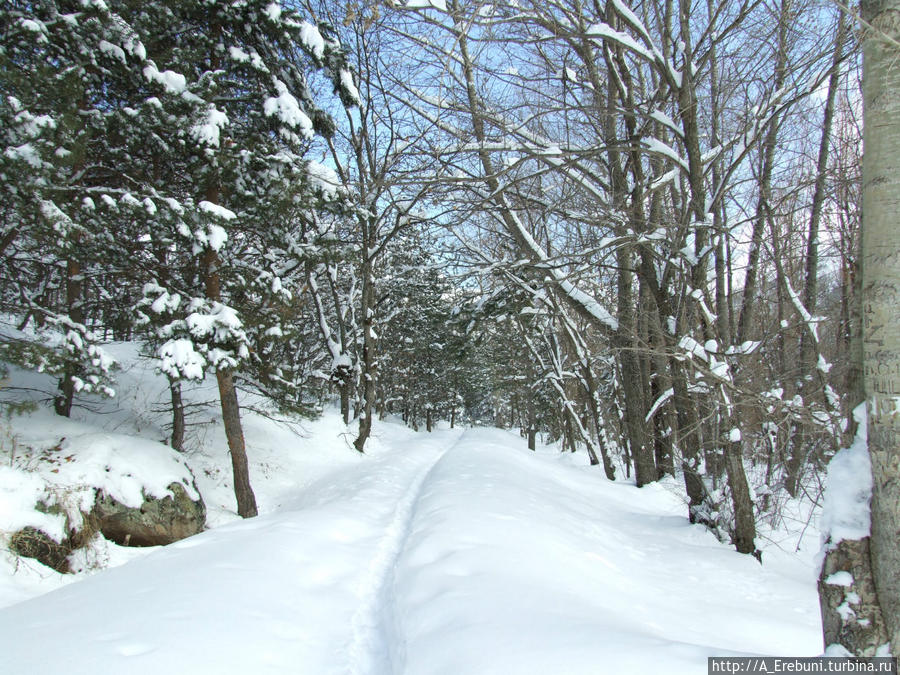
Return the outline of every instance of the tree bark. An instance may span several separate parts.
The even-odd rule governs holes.
[[[761,561],[761,552],[755,547],[755,540],[756,532],[752,498],[742,461],[743,456],[741,440],[726,442],[725,451],[725,467],[729,486],[731,491],[734,514],[734,531],[732,537],[736,550],[740,553],[753,555]]]
[[[831,543],[818,580],[824,642],[826,646],[839,645],[856,656],[865,657],[876,656],[880,647],[887,642],[887,633],[873,582],[870,552],[870,537],[857,540],[842,540],[836,546]],[[840,572],[849,573],[852,583],[848,586],[833,583],[838,577],[832,576]]]
[[[345,424],[349,424],[350,420],[350,396],[351,382],[343,380],[339,383],[340,407],[341,416]]]
[[[707,499],[707,491],[700,473],[700,454],[699,422],[694,401],[688,391],[686,374],[681,364],[674,357],[669,359],[672,372],[673,402],[676,410],[677,430],[676,444],[682,458],[682,469],[686,491],[689,501],[689,519],[691,523],[708,523],[707,515],[703,513],[703,506]]]
[[[652,449],[648,442],[644,420],[646,410],[641,383],[640,361],[636,349],[634,311],[634,301],[632,295],[632,284],[633,276],[630,252],[623,246],[617,250],[618,274],[617,305],[617,318],[619,325],[615,340],[616,345],[620,351],[619,359],[621,364],[624,401],[625,426],[634,464],[636,485],[640,487],[657,480],[657,473]]]
[[[180,452],[184,451],[185,420],[184,408],[181,389],[181,382],[173,378],[169,378],[169,385],[172,410],[172,419],[173,429],[170,444],[172,448]]]
[[[872,27],[864,35],[864,66],[863,89],[864,121],[862,263],[864,332],[863,336],[865,393],[868,407],[868,441],[873,474],[871,557],[875,587],[894,653],[900,650],[900,460],[900,321],[897,316],[900,305],[900,197],[900,69],[897,65],[900,50],[900,0],[864,0],[861,5],[863,16]]]
[[[231,372],[220,368],[216,374],[224,425],[232,462],[234,485],[238,514],[245,519],[256,516],[258,512],[254,494],[250,483],[248,463],[236,390]]]
[[[362,377],[363,403],[359,418],[359,428],[358,435],[354,442],[354,446],[358,452],[364,453],[366,442],[371,434],[376,388],[377,363],[376,358],[376,336],[374,330],[375,299],[374,276],[369,251],[371,242],[369,237],[364,237],[365,248],[362,275],[362,295],[361,300],[363,339],[362,358]]]
[[[225,431],[232,461],[234,485],[238,514],[244,518],[255,517],[258,513],[254,494],[250,485],[248,461],[244,437],[240,417],[240,412],[236,390],[231,372],[222,368],[217,368],[216,374]],[[221,302],[220,260],[216,251],[207,247],[202,256],[202,266],[206,296],[210,301]],[[207,201],[218,204],[219,190],[214,187],[207,190]]]
[[[83,324],[85,320],[82,296],[83,286],[81,277],[82,269],[80,262],[71,256],[66,264],[66,281],[65,285],[66,295],[67,314],[74,323]],[[77,375],[79,369],[78,364],[71,360],[66,360],[64,372],[58,386],[58,393],[54,401],[54,407],[56,414],[66,417],[70,417],[74,399],[75,389],[74,379]]]

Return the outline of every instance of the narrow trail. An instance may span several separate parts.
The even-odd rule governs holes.
[[[396,644],[392,595],[395,565],[406,544],[415,511],[425,480],[442,458],[463,440],[465,431],[430,462],[420,469],[410,482],[406,491],[398,501],[391,521],[386,527],[359,587],[360,604],[352,620],[352,637],[347,652],[349,656],[349,675],[393,675],[396,666],[391,649],[391,644]]]

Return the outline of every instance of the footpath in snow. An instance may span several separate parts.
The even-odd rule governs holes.
[[[126,673],[364,675],[577,674],[666,672],[705,673],[707,656],[740,654],[815,655],[822,651],[813,570],[796,561],[762,565],[722,545],[700,527],[688,525],[675,490],[608,482],[597,470],[570,464],[566,456],[527,452],[521,438],[500,430],[476,430],[399,435],[389,447],[321,478],[272,513],[217,528],[34,599],[0,610],[0,670],[4,675],[54,673]]]

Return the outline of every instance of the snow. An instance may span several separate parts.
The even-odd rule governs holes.
[[[351,72],[345,69],[341,69],[340,74],[340,80],[342,85],[350,97],[357,105],[360,104],[361,100],[359,92],[354,82]]]
[[[854,409],[853,414],[858,425],[856,437],[850,447],[839,450],[829,462],[826,480],[825,498],[822,516],[822,536],[828,540],[830,546],[834,546],[843,540],[858,540],[870,535],[871,524],[870,505],[872,490],[871,464],[867,444],[867,429],[866,404],[862,403]]]
[[[230,46],[228,50],[230,58],[235,61],[241,63],[245,63],[250,62],[251,58],[244,50],[239,47],[234,46]]]
[[[649,43],[650,40],[649,33],[641,21],[633,11],[625,4],[620,0],[611,0],[612,5],[616,8],[616,10],[625,20],[631,24],[633,28],[639,32]]]
[[[646,48],[629,35],[623,32],[617,31],[605,23],[600,22],[590,26],[587,32],[588,37],[598,39],[606,39],[617,42],[626,48],[642,56],[651,62],[654,61],[654,55]]]
[[[265,8],[264,12],[269,19],[274,22],[279,21],[282,11],[280,4],[276,2],[272,2]]]
[[[332,371],[336,371],[340,368],[352,368],[352,360],[349,354],[339,354],[333,357],[332,366]]]
[[[192,127],[191,132],[195,139],[201,143],[213,147],[219,147],[221,131],[229,122],[227,114],[217,109],[214,105],[210,105],[202,121]]]
[[[585,466],[570,466],[555,454],[530,454],[516,435],[492,430],[440,431],[427,437],[382,427],[377,452],[307,487],[275,511],[249,521],[233,523],[154,552],[148,556],[0,613],[0,641],[9,673],[28,672],[38,649],[46,672],[106,672],[157,673],[175,663],[182,673],[274,672],[345,673],[594,673],[599,662],[610,672],[643,672],[665,662],[667,672],[694,673],[713,655],[761,653],[815,654],[821,652],[813,592],[802,602],[774,572],[730,550],[683,518],[681,504],[661,485],[642,489],[606,481]]]
[[[264,112],[267,117],[275,116],[285,124],[293,128],[298,128],[305,138],[311,138],[313,134],[313,125],[311,120],[301,108],[299,103],[294,95],[290,93],[284,83],[276,79],[274,83],[278,96],[267,98],[264,104]]]
[[[300,26],[300,38],[305,47],[318,59],[323,58],[325,49],[325,41],[317,27],[310,23],[304,21]]]
[[[202,379],[207,365],[206,359],[196,349],[192,340],[185,338],[179,338],[170,340],[161,345],[157,352],[161,371],[175,379]]]
[[[219,302],[213,302],[210,307],[203,307],[187,316],[186,322],[191,334],[199,338],[211,337],[216,341],[224,342],[228,340],[231,333],[240,330],[242,325],[236,311],[232,308]]]
[[[433,8],[445,13],[448,11],[445,0],[408,0],[406,7],[411,9],[422,8]]]
[[[5,550],[7,535],[26,526],[38,528],[60,542],[66,537],[66,527],[81,528],[83,514],[93,508],[96,492],[100,491],[127,506],[140,508],[145,496],[163,498],[171,494],[169,485],[179,482],[195,500],[199,497],[192,474],[183,457],[156,441],[118,433],[107,432],[57,417],[47,410],[39,410],[16,418],[15,452],[2,458],[6,465],[0,467],[0,540]],[[15,597],[18,589],[0,576],[0,604],[6,604],[5,597]],[[44,513],[34,507],[40,503],[56,512]],[[0,563],[0,570],[7,567]]]
[[[236,214],[232,211],[215,203],[203,200],[198,203],[200,210],[217,218],[228,221],[236,219]]]
[[[683,350],[689,354],[705,361],[709,361],[709,356],[701,345],[695,340],[689,336],[683,336],[678,343],[678,348]]]
[[[688,165],[686,160],[679,155],[677,151],[657,138],[646,138],[641,141],[649,151],[663,156],[675,162],[686,171],[688,171]]]
[[[324,198],[332,200],[336,198],[341,189],[342,184],[336,172],[332,168],[312,160],[307,163],[307,170],[312,186],[317,190],[321,192]]]
[[[0,465],[0,515],[3,529],[12,532],[29,526],[42,530],[58,543],[65,538],[65,517],[61,514],[48,514],[35,510],[34,506],[46,496],[46,484],[38,475],[21,471],[9,466]]]
[[[168,487],[173,482],[181,482],[194,500],[199,496],[192,484],[193,477],[184,460],[169,448],[157,442],[114,433],[87,433],[72,437],[67,437],[53,450],[42,457],[42,461],[55,466],[50,470],[51,476],[44,476],[51,486],[85,485],[98,488],[117,501],[132,508],[139,508],[147,495],[160,499],[173,494]],[[93,492],[86,490],[77,495],[83,511],[88,511],[93,503]]]
[[[818,655],[822,650],[815,566],[771,546],[762,565],[722,544],[704,528],[688,524],[681,488],[674,479],[637,489],[632,482],[609,482],[583,455],[561,454],[551,445],[530,453],[519,434],[495,429],[440,429],[429,435],[377,420],[367,456],[351,447],[352,432],[330,408],[321,419],[301,425],[245,411],[244,426],[260,517],[242,521],[235,515],[224,435],[215,406],[202,408],[207,419],[192,451],[179,455],[151,439],[164,436],[159,404],[169,394],[166,378],[153,374],[152,363],[135,359],[133,345],[117,345],[110,349],[123,364],[120,401],[101,411],[80,410],[84,421],[56,419],[49,411],[13,418],[11,430],[24,445],[49,449],[64,435],[58,457],[77,452],[93,481],[108,481],[123,499],[136,499],[139,491],[166,490],[168,477],[186,478],[189,464],[209,510],[208,531],[167,547],[139,551],[110,545],[102,550],[102,571],[63,577],[31,561],[0,553],[0,558],[0,645],[6,674],[42,673],[287,673],[342,674],[597,673],[667,672],[676,674],[704,672],[708,655]],[[8,530],[6,503],[21,514],[41,488],[26,471],[10,482],[4,455],[0,467],[0,530]],[[216,383],[210,377],[186,391],[189,402],[212,398]]]
[[[41,22],[31,19],[19,18],[17,22],[18,26],[23,29],[32,32],[40,34],[46,34],[47,32],[46,26]]]
[[[100,40],[98,44],[98,49],[103,53],[111,56],[124,64],[127,62],[125,51],[120,47],[105,40]]]
[[[849,588],[853,585],[854,579],[851,573],[847,571],[839,571],[830,575],[825,579],[824,584],[840,586]]]
[[[186,88],[186,79],[184,75],[170,70],[159,71],[154,63],[150,62],[143,68],[143,74],[149,81],[161,84],[167,92],[174,94],[180,94],[184,92]]]
[[[788,280],[784,279],[785,287],[791,301],[807,328],[815,343],[819,342],[818,330],[818,323],[824,320],[822,317],[813,317],[806,308],[796,292],[793,288]]]
[[[39,168],[43,166],[43,162],[34,146],[30,143],[26,143],[15,147],[7,147],[3,154],[12,161],[20,160],[24,161],[32,167]]]
[[[650,113],[649,117],[663,125],[675,133],[679,136],[683,136],[683,132],[674,120],[667,114],[659,109],[655,109]]]
[[[669,388],[660,394],[660,395],[653,404],[645,417],[645,422],[649,422],[658,410],[663,404],[674,396],[674,388]]]

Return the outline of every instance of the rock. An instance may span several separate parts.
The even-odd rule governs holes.
[[[98,492],[93,509],[86,519],[94,530],[100,531],[106,539],[124,546],[146,546],[165,545],[204,531],[206,508],[201,498],[194,502],[182,484],[173,481],[167,488],[175,495],[159,499],[148,496],[139,508],[127,507],[102,492]]]

